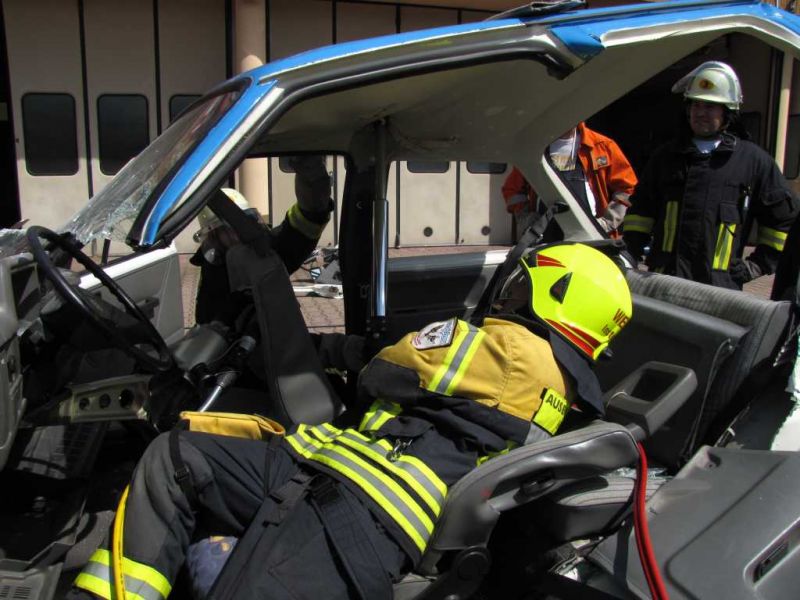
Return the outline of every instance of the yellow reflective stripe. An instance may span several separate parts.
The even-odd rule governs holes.
[[[106,566],[110,566],[110,553],[107,549],[98,548],[92,555],[89,560],[89,562],[97,562],[101,564]]]
[[[319,428],[324,428],[325,432],[331,435],[340,435],[342,432],[342,430],[334,426],[329,423],[323,423],[317,426]]]
[[[473,358],[484,338],[486,334],[482,330],[478,330],[469,334],[464,341],[463,345],[467,346],[466,351],[461,358],[455,374],[444,392],[445,395],[452,395],[466,372]]]
[[[426,389],[430,391],[436,391],[443,377],[447,374],[453,360],[458,352],[462,342],[466,338],[470,331],[465,323],[459,320],[457,323],[457,333],[440,367],[428,385]]]
[[[171,585],[161,573],[150,567],[123,557],[123,570],[126,598],[131,598],[137,600],[162,600],[168,596],[171,590]],[[80,587],[109,599],[116,596],[112,591],[110,582],[111,576],[111,553],[104,549],[98,549],[93,554],[75,582],[76,586]]]
[[[399,485],[360,458],[344,448],[335,446],[327,446],[314,453],[304,449],[299,452],[307,458],[321,463],[341,473],[364,491],[382,508],[391,516],[421,551],[425,548],[433,529],[433,524],[428,516]],[[416,526],[409,517],[413,515],[417,521]],[[357,469],[346,465],[351,462]],[[384,487],[383,492],[378,486]],[[411,511],[411,515],[404,511]]]
[[[759,226],[758,231],[757,244],[769,246],[779,251],[783,251],[786,239],[787,239],[787,233],[774,229],[763,226]]]
[[[337,441],[362,454],[379,464],[393,475],[403,480],[431,509],[437,518],[441,511],[441,504],[444,499],[444,494],[437,494],[439,498],[434,498],[431,492],[425,487],[425,483],[429,483],[435,493],[439,491],[434,479],[430,481],[420,481],[404,468],[406,465],[391,462],[386,459],[386,455],[381,453],[370,447],[368,443],[348,437],[348,431]]]
[[[153,568],[125,557],[123,557],[123,570],[126,576],[130,576],[144,582],[158,592],[165,598],[171,593],[171,585],[167,578],[159,572]],[[126,587],[131,587],[126,584]]]
[[[402,411],[401,406],[395,403],[389,403],[378,400],[371,405],[370,409],[364,416],[358,428],[359,431],[376,431],[392,418],[396,417]]]
[[[460,320],[458,324],[460,332],[447,354],[443,363],[432,380],[427,387],[428,390],[445,395],[451,395],[457,384],[463,376],[473,356],[485,334],[477,328]]]
[[[736,223],[721,223],[719,227],[718,236],[712,265],[712,269],[728,271],[733,246],[733,242],[736,228]]]
[[[327,225],[327,222],[322,224],[316,223],[311,221],[305,217],[297,204],[293,204],[287,212],[286,218],[292,227],[308,238],[314,240],[319,238]]]
[[[74,582],[75,586],[90,592],[107,600],[112,600],[112,598],[110,582],[85,572],[81,572]]]
[[[314,428],[310,427],[301,433],[308,441],[308,445],[317,450],[334,447],[336,443],[343,444],[372,460],[391,475],[402,480],[418,495],[426,502],[436,517],[440,514],[447,488],[434,472],[417,459],[407,460],[413,457],[402,456],[395,464],[386,459],[386,453],[377,451],[373,446],[377,446],[383,450],[391,451],[392,447],[390,443],[373,442],[361,434],[351,429],[347,430],[340,436],[328,443],[322,444],[312,439],[307,433],[313,433]]]
[[[516,443],[511,441],[506,441],[507,447],[501,451],[495,452],[491,452],[484,456],[478,458],[476,464],[479,466],[485,462],[495,457],[505,455],[509,453],[513,449],[518,446]]]
[[[420,471],[435,485],[442,496],[446,496],[447,492],[447,487],[444,483],[424,462],[413,456],[405,455],[401,455],[398,460],[399,463],[407,463]],[[391,450],[391,445],[387,443],[390,447]]]
[[[359,431],[368,430],[370,421],[373,419],[380,408],[381,405],[379,401],[375,401],[370,407],[364,414],[358,427]]]
[[[646,234],[651,234],[655,220],[654,218],[627,213],[623,221],[625,230],[628,232],[638,232]]]
[[[678,203],[675,201],[671,201],[666,204],[664,227],[664,236],[662,248],[665,252],[672,252],[676,233],[677,223]]]

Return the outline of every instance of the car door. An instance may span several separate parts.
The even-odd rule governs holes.
[[[184,328],[184,315],[180,258],[173,244],[166,248],[129,256],[118,260],[104,268],[106,273],[120,285],[150,318],[155,327],[168,344],[175,342],[183,336]],[[115,302],[110,294],[93,275],[86,274],[81,279],[81,287],[90,291],[98,291],[106,301]]]

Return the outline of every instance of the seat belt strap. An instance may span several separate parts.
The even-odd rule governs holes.
[[[309,488],[310,501],[324,527],[326,534],[360,599],[369,600],[393,597],[392,583],[376,551],[369,542],[368,534],[363,531],[361,522],[354,514],[346,499],[342,496],[338,488],[338,483],[329,476],[321,474],[313,479]]]
[[[253,248],[259,256],[264,256],[271,247],[270,237],[265,228],[249,216],[233,202],[221,190],[217,190],[208,203],[209,208],[219,217],[229,224],[237,234],[241,242]]]
[[[516,244],[509,252],[504,262],[497,267],[475,308],[470,318],[472,324],[479,326],[488,312],[492,299],[496,296],[498,286],[514,269],[525,250],[533,244],[542,239],[546,226],[550,221],[553,215],[545,213],[545,218],[536,219],[525,231]],[[544,227],[537,227],[544,223]]]
[[[176,426],[170,431],[168,440],[170,457],[173,465],[174,473],[174,479],[179,485],[189,503],[192,510],[196,511],[199,505],[199,500],[195,490],[192,475],[182,458],[179,445],[179,436],[181,429]]]

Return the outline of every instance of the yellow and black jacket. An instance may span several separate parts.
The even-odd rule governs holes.
[[[648,163],[634,194],[624,222],[624,240],[637,261],[647,245],[651,246],[646,262],[651,270],[722,287],[738,289],[749,279],[742,268],[742,255],[754,220],[758,223],[756,249],[747,259],[761,271],[750,276],[770,274],[774,272],[789,229],[800,210],[800,205],[771,157],[755,144],[724,133],[718,147],[708,154],[701,153],[690,140],[679,138],[657,149]]]
[[[370,406],[358,423],[346,428],[333,425],[301,426],[285,440],[292,452],[307,464],[329,474],[360,495],[415,563],[424,551],[443,506],[448,488],[481,462],[531,440],[555,435],[574,398],[572,379],[557,361],[550,343],[523,326],[506,320],[487,318],[479,328],[457,319],[434,323],[382,350],[359,375],[359,390]]]

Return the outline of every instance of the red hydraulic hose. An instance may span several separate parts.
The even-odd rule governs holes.
[[[636,479],[634,487],[634,508],[633,513],[636,542],[640,560],[653,600],[668,600],[668,594],[653,551],[645,510],[647,483],[647,458],[642,444],[638,442],[639,460]]]

